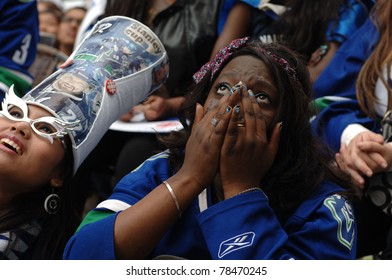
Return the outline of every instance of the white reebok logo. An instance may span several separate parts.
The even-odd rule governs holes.
[[[218,257],[221,258],[226,255],[235,251],[248,247],[252,245],[254,240],[255,234],[254,232],[248,232],[241,234],[226,240],[221,243],[219,248]]]

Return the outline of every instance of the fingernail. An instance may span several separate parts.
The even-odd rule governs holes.
[[[241,86],[242,91],[247,91],[247,87],[246,84],[241,81],[240,80]]]
[[[232,91],[239,89],[247,91],[245,90],[247,90],[247,86],[241,81],[240,81],[235,85],[234,85],[232,89],[234,90]]]
[[[280,122],[279,127],[280,131],[281,130],[283,126],[283,122]]]
[[[231,111],[232,107],[231,106],[227,106],[226,111],[224,112],[229,113]]]
[[[248,93],[249,97],[254,97],[254,94],[252,90],[248,90]]]
[[[240,111],[240,105],[236,105],[234,109],[234,112],[238,114]]]

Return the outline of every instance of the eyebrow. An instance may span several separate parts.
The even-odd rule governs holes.
[[[252,76],[253,83],[257,86],[261,87],[266,88],[271,91],[271,93],[277,94],[277,88],[274,84],[269,81],[263,76],[257,75],[259,76]],[[216,81],[218,80],[227,79],[236,79],[238,74],[236,73],[238,72],[231,71],[229,72],[227,72],[220,75]]]

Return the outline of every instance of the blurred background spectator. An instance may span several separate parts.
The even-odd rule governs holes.
[[[27,70],[33,62],[35,58],[37,50],[37,45],[39,38],[38,21],[37,0],[32,0],[26,1],[2,0],[0,3],[0,36],[1,40],[0,53],[0,101],[2,101],[10,86],[14,84],[15,93],[22,97],[30,88],[33,80],[31,75]]]
[[[81,23],[87,10],[82,1],[76,1],[70,5],[71,4],[65,5],[60,1],[42,0],[38,0],[39,25],[40,35],[40,42],[38,45],[38,51],[36,59],[29,69],[29,71],[34,78],[32,86],[35,86],[57,70],[60,65],[64,63],[75,47],[75,38]]]
[[[59,6],[54,2],[47,0],[38,0],[37,4],[39,19],[40,43],[46,44],[51,46],[55,45],[59,25],[63,14],[61,6]]]
[[[57,48],[62,52],[68,56],[71,54],[75,46],[75,41],[78,30],[81,24],[86,13],[86,8],[82,6],[76,6],[64,11],[62,18],[58,27],[57,36]]]

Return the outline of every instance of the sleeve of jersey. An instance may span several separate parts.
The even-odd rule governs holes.
[[[349,3],[343,5],[340,10],[338,22],[332,22],[330,25],[326,35],[328,41],[333,41],[337,42],[341,44],[346,41],[348,37],[354,33],[366,20],[368,17],[368,12],[365,6],[361,3],[355,0],[350,0]]]
[[[341,45],[328,65],[313,85],[314,94],[316,98],[333,95],[355,99],[355,84],[360,70],[364,62],[369,56],[378,40],[379,36],[377,29],[369,17],[366,22],[349,37],[345,43]]]
[[[68,242],[64,251],[63,258],[71,260],[115,260],[114,249],[114,223],[118,213],[111,213],[111,214],[102,219],[89,224],[83,227],[74,235],[71,238]]]
[[[114,248],[114,224],[119,212],[128,208],[135,204],[158,185],[160,181],[167,178],[169,170],[167,160],[168,154],[164,152],[151,157],[135,170],[124,177],[116,186],[112,195],[106,200],[100,203],[97,208],[89,212],[83,220],[77,231],[68,242],[63,255],[63,259],[115,259]]]
[[[37,46],[39,39],[39,29],[37,5],[36,1],[2,1],[5,2],[9,2],[1,9],[0,36],[3,42],[0,51],[0,58],[3,66],[10,69],[21,72],[26,75],[30,76],[28,69],[34,61],[37,51]]]
[[[347,101],[336,102],[332,103],[318,114],[315,119],[313,119],[311,123],[313,131],[316,135],[322,138],[335,152],[339,151],[341,144],[341,135],[346,127],[351,124],[360,124],[372,131],[378,132],[379,129],[377,123],[373,120],[365,115],[360,109],[358,102],[355,100],[345,100]]]
[[[313,211],[307,220],[293,215],[283,228],[269,205],[266,197],[262,191],[242,194],[217,204],[201,213],[199,220],[208,248],[213,259],[266,259],[270,260],[277,259],[353,259],[355,255],[355,228],[352,217],[339,214],[346,205],[345,200],[337,201],[332,200],[331,207],[337,214],[333,212],[321,202]],[[342,229],[344,224],[345,237],[348,244],[342,244],[339,233]],[[349,230],[345,226],[351,222]],[[337,216],[341,221],[337,222]]]

